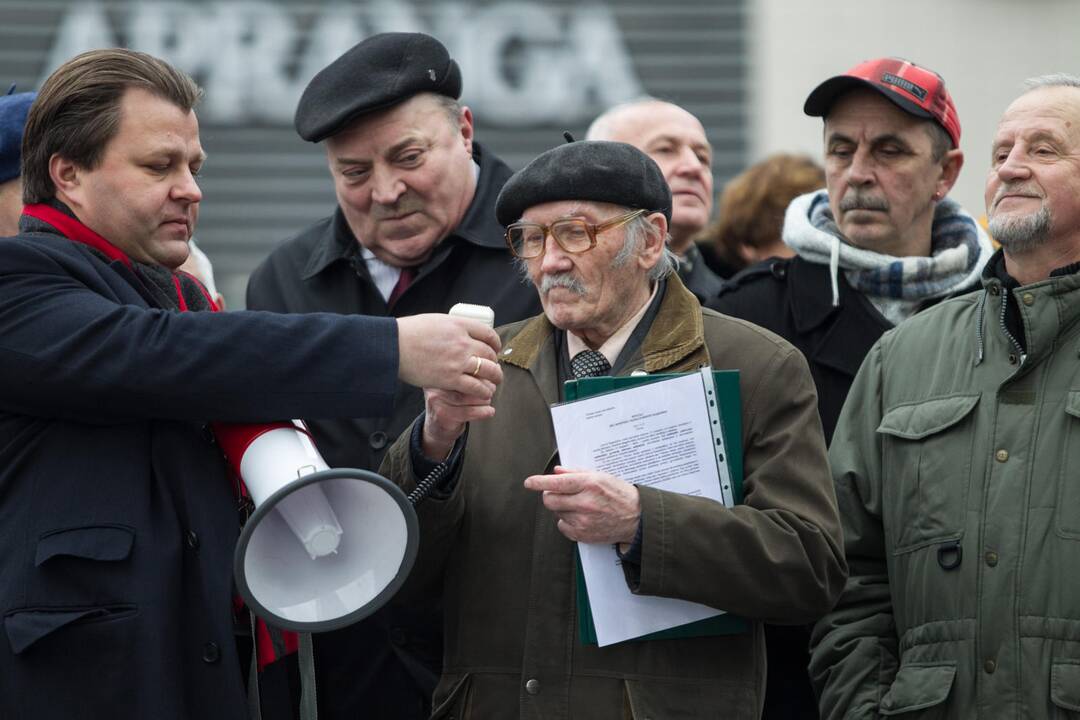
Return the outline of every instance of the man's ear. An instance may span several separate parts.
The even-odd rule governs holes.
[[[50,158],[48,164],[50,178],[56,190],[57,197],[69,205],[77,205],[81,196],[82,184],[82,172],[77,164],[55,152]]]
[[[458,120],[460,131],[465,148],[471,157],[473,150],[472,145],[474,137],[474,122],[470,107],[462,106]]]
[[[942,173],[935,187],[935,191],[938,198],[944,198],[951,190],[957,180],[964,162],[964,157],[961,149],[954,149],[947,152],[941,161]]]
[[[646,216],[646,220],[655,227],[655,232],[646,234],[644,244],[639,254],[639,264],[646,270],[652,269],[659,261],[665,247],[668,230],[668,222],[663,213],[655,212]]]

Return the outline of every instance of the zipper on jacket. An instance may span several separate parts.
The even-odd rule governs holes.
[[[989,287],[982,294],[978,303],[976,329],[977,352],[975,365],[980,365],[984,358],[984,349],[983,326],[985,311],[986,299],[989,293]]]
[[[1003,286],[1001,289],[1001,310],[999,316],[999,323],[1002,331],[1017,351],[1019,359],[1019,364],[1022,365],[1026,358],[1026,353],[1024,349],[1007,328],[1005,320],[1007,307],[1008,298],[1012,295]]]

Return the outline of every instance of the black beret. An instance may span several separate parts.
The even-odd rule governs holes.
[[[420,33],[384,33],[374,35],[362,41],[315,75],[302,94],[294,119],[295,128],[304,141],[317,142],[333,135],[364,114],[387,108],[422,92],[432,92],[457,99],[461,96],[462,84],[460,69],[443,44],[431,36]]]
[[[579,141],[558,146],[541,154],[510,178],[501,190],[496,202],[496,215],[499,223],[505,226],[517,221],[528,208],[547,202],[576,200],[602,202],[655,212],[662,212],[670,223],[672,202],[670,189],[658,165],[642,151],[627,143],[604,141]]]

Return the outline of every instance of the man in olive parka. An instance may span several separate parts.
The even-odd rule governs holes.
[[[1031,719],[1077,717],[1080,710],[1080,586],[1071,575],[1080,562],[1080,336],[1080,78],[1054,74],[1029,81],[1026,92],[1009,106],[997,127],[985,196],[991,234],[1003,245],[983,271],[983,290],[942,303],[884,335],[865,360],[841,414],[830,452],[851,575],[839,603],[814,629],[811,669],[824,718],[1002,718]]]

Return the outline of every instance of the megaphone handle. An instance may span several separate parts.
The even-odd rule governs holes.
[[[317,720],[318,716],[317,703],[317,691],[312,640],[311,633],[298,633],[298,660],[301,685],[301,697],[299,710],[300,720]]]

